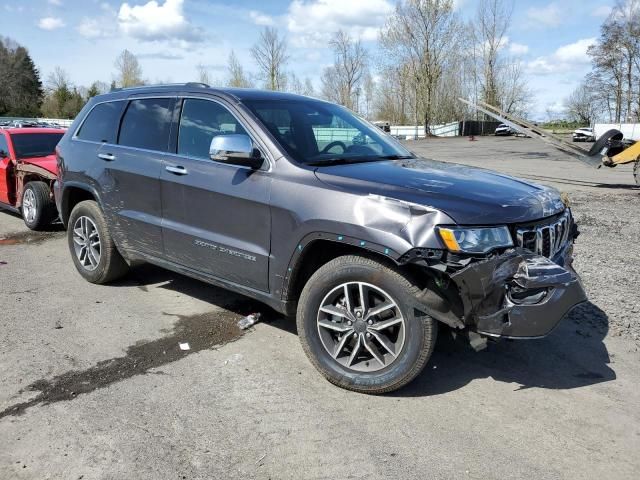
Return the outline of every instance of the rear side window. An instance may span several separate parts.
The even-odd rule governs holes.
[[[212,140],[215,136],[229,134],[246,134],[245,130],[231,113],[221,105],[213,101],[194,99],[185,99],[180,120],[178,143],[178,154],[203,159],[209,159],[209,149]]]
[[[123,100],[118,102],[110,102],[99,104],[92,109],[82,125],[77,137],[83,140],[99,142],[116,143],[117,128],[121,113],[125,103]]]
[[[168,151],[169,133],[170,127],[172,98],[158,98],[156,99],[144,99],[131,101],[122,120],[118,142],[120,145],[164,152]]]

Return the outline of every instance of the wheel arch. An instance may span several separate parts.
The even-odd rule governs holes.
[[[66,226],[71,212],[75,206],[82,201],[89,200],[93,200],[99,202],[99,197],[96,191],[90,187],[82,184],[74,184],[65,184],[61,197],[60,212],[59,212],[62,223]]]

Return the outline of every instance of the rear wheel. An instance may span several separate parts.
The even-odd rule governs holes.
[[[32,230],[41,230],[49,225],[57,216],[55,205],[51,197],[51,192],[47,183],[40,181],[31,181],[24,186],[22,200],[21,213],[26,226]]]
[[[298,305],[297,322],[299,336],[304,350],[314,366],[331,382],[343,388],[365,393],[383,393],[395,390],[407,384],[417,376],[428,362],[436,340],[437,328],[435,320],[414,310],[414,298],[419,289],[400,273],[376,261],[361,256],[344,256],[333,260],[322,267],[311,277],[304,288]]]
[[[108,283],[126,274],[128,270],[128,265],[118,251],[110,235],[102,212],[95,201],[87,200],[77,204],[72,211],[68,222],[67,237],[70,252],[75,265],[79,273],[89,282],[99,284]]]

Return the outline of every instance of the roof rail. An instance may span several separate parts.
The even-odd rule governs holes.
[[[140,89],[159,87],[170,87],[183,86],[190,87],[207,88],[211,88],[208,84],[200,82],[188,82],[184,83],[179,83],[157,84],[144,85],[121,88],[120,87],[111,89],[110,92],[126,91]]]

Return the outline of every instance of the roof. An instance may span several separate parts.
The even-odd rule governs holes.
[[[119,89],[114,90],[108,93],[94,97],[99,100],[116,99],[123,99],[138,95],[143,95],[167,93],[209,93],[232,98],[239,101],[250,100],[288,100],[313,99],[310,97],[277,91],[247,88],[213,87],[200,83],[187,83],[183,84],[175,84],[153,85]]]
[[[11,134],[11,135],[18,134],[28,134],[39,133],[52,134],[56,133],[60,134],[64,134],[66,130],[61,128],[56,128],[34,127],[35,128],[27,127],[7,127],[1,130]]]

